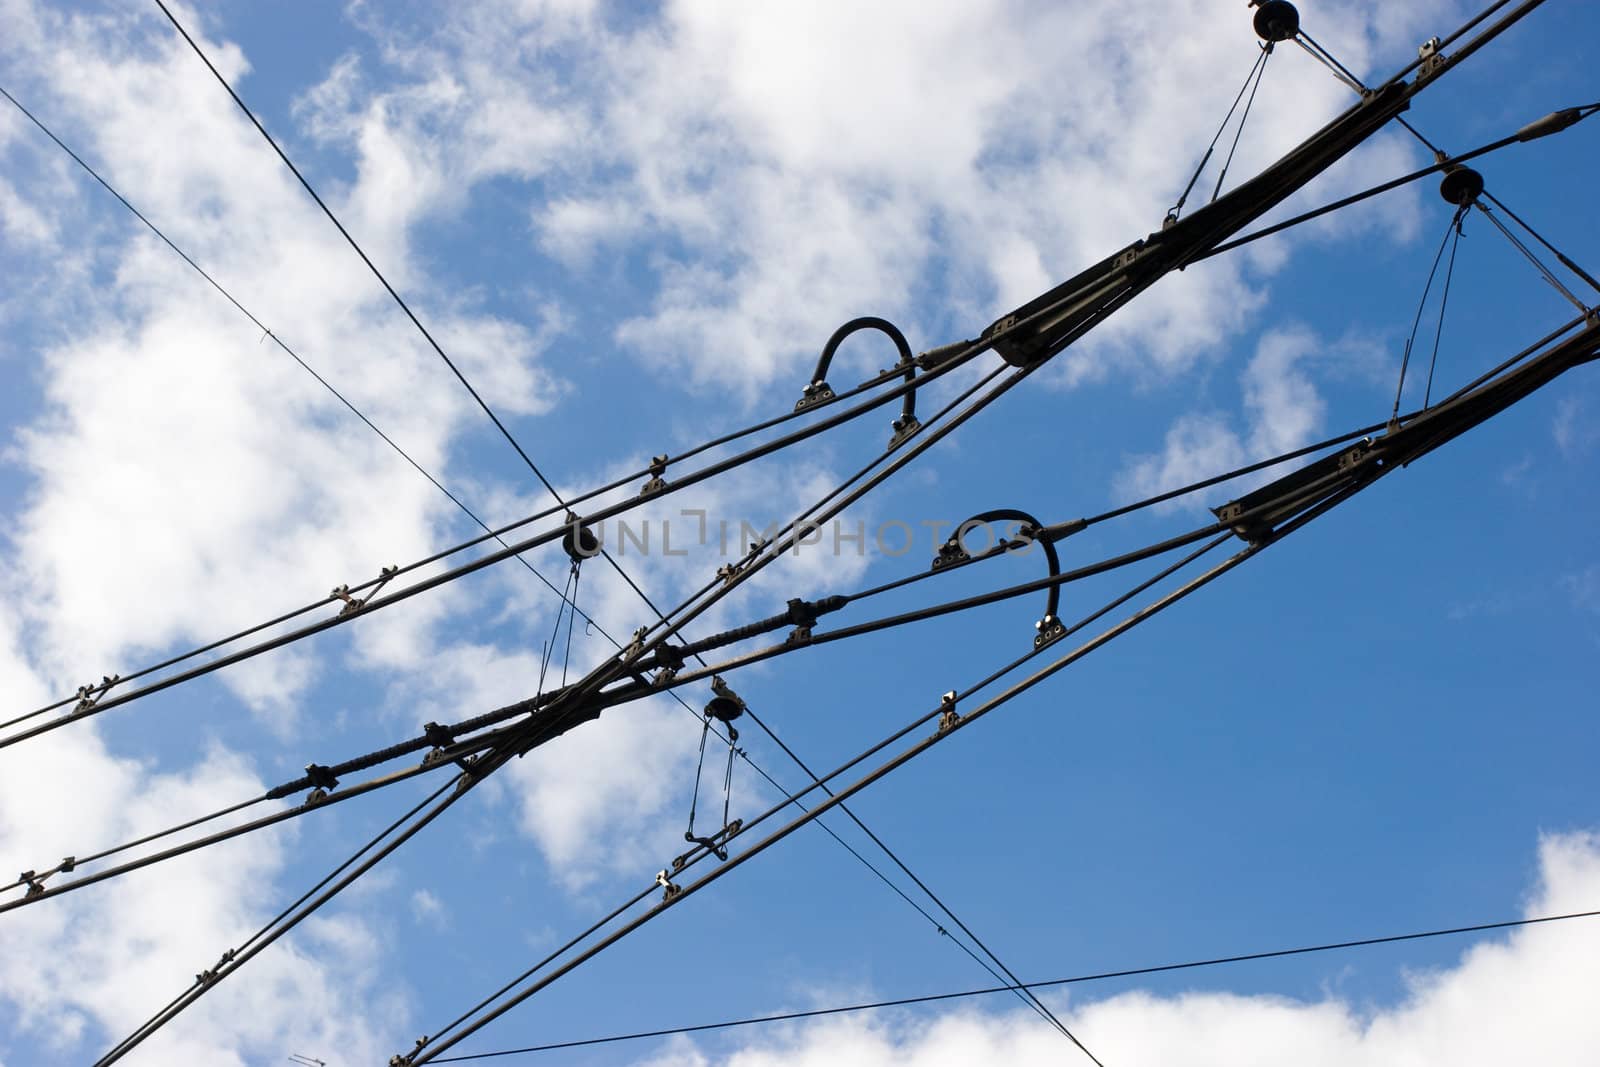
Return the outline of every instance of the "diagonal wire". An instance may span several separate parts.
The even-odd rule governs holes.
[[[1259,49],[1247,76],[1240,87],[1232,104],[1224,117],[1189,181],[1177,201],[1167,214],[1167,218],[1176,220],[1214,151],[1229,122],[1255,76],[1258,68],[1263,64],[1266,53],[1266,49]]]
[[[1252,86],[1227,156],[1217,178],[1211,199],[1215,201],[1219,194],[1239,143],[1257,92],[1264,77],[1266,64],[1272,53],[1272,48],[1270,44],[1261,49],[1260,65],[1256,68],[1255,80]]]
[[[1531,263],[1543,278],[1582,313],[1588,313],[1589,308],[1568,289],[1542,260],[1505,226],[1491,210],[1479,200],[1474,202],[1480,211],[1513,246],[1519,252]]]
[[[1425,305],[1446,247],[1452,235],[1460,224],[1468,205],[1463,205],[1457,209],[1449,223],[1432,264],[1414,319],[1413,326],[1404,347],[1402,363],[1391,419],[1397,418],[1410,357]]]
[[[433,337],[396,289],[391,284],[308,181],[259,121],[251,110],[222,76],[196,42],[161,0],[156,0],[157,5],[253,124],[352,248],[389,293],[437,354],[445,363],[561,508],[567,507],[564,499],[474,387],[464,374]],[[49,130],[7,94],[7,98],[30,118],[65,151],[142,221],[153,232],[200,274],[254,324],[258,327],[347,407],[444,494],[485,531],[491,530],[481,519],[413,459],[335,388],[274,334],[196,263],[85,162],[64,144]],[[915,874],[873,833],[851,812],[849,817],[859,825],[873,840],[959,927],[1014,980],[1014,974],[977,939],[960,919],[948,910]],[[662,622],[666,621],[664,614],[644,590],[608,552],[602,549],[601,554],[604,559]],[[561,597],[562,605],[558,609],[556,626],[559,630],[561,612],[569,605],[575,614],[581,613],[576,603],[575,593],[569,597],[567,590],[559,590],[530,563],[518,554],[517,559],[554,593]],[[825,830],[868,868],[877,877],[882,880],[915,907],[915,903],[880,871],[834,833],[831,829],[824,826]],[[620,643],[585,613],[584,619],[591,624],[616,648],[621,649]],[[736,749],[729,738],[730,760],[736,751],[751,767],[756,766],[745,753]],[[1065,1034],[1065,1028],[1040,1004],[1039,1009]],[[693,714],[693,710],[677,692],[671,695],[687,711]],[[567,652],[570,659],[570,645],[574,620],[568,619]],[[776,736],[763,725],[763,729],[777,742]],[[496,536],[501,544],[505,544],[503,538]],[[567,666],[563,664],[563,681]],[[765,778],[767,773],[756,768]],[[541,689],[544,672],[541,668]],[[786,752],[793,753],[779,742]],[[964,951],[972,952],[963,945]],[[918,911],[927,914],[918,906]]]
[[[968,953],[993,975],[997,967],[1017,988],[1016,995],[1026,1004],[1070,1040],[1076,1040],[1051,1010],[1030,990],[1020,988],[1020,981],[1015,974],[944,902],[924,881],[913,872],[889,846],[860,819],[848,805],[840,801],[839,808],[968,938],[995,966],[979,958],[968,949]],[[814,771],[773,732],[752,710],[747,708],[746,712],[761,730],[829,797],[833,796],[832,790],[818,778]],[[939,932],[948,935],[940,925]],[[954,939],[965,948],[959,939]]]
[[[1459,216],[1454,231],[1445,279],[1442,287],[1437,325],[1433,344],[1422,409],[1428,408],[1431,397],[1431,388],[1434,377],[1445,317],[1457,253],[1463,234]]]
[[[1600,916],[1600,910],[1593,910],[1342,941],[1117,970],[1020,984],[907,997],[840,1006],[769,1014],[711,1023],[677,1027],[437,1058],[436,1063],[468,1062],[746,1026],[763,1025],[866,1011],[943,1002],[1013,991],[1018,988],[1037,989],[1103,981],[1397,943],[1531,926]]]
[[[129,211],[156,237],[178,256],[280,349],[293,360],[395,452],[445,496],[463,514],[502,545],[509,547],[503,536],[497,534],[466,504],[417,461],[340,391],[241,302],[81,156],[58,137],[56,133],[0,85],[0,93],[81,168]],[[519,554],[515,558],[551,591],[561,595],[554,585],[527,560]],[[600,629],[588,616],[583,615],[586,620]]]
[[[467,505],[457,497],[378,426],[363,412],[272,330],[263,323],[225,287],[219,282],[183,249],[172,240],[116,188],[80,155],[67,145],[44,123],[1,86],[0,93],[89,175],[118,201],[161,241],[195,271],[248,320],[268,337],[391,448],[449,499],[464,514],[486,532],[492,532],[489,526]],[[565,589],[558,589],[536,568],[519,554],[517,560],[562,600],[558,608],[557,621],[558,630],[561,613],[570,607],[574,614],[582,617],[619,651],[623,647],[607,630],[578,607],[574,590],[572,595]],[[819,821],[818,825],[861,863],[876,877],[925,917],[942,934],[946,933],[940,924],[880,870],[858,851],[841,838],[826,824]],[[730,752],[735,752],[750,766],[775,787],[784,792],[775,780],[743,751],[736,749],[731,741],[718,734],[719,739],[729,746]],[[661,612],[639,586],[607,555],[607,559],[623,578],[659,617]],[[693,708],[674,690],[670,695],[691,715],[695,714]],[[951,939],[982,965],[987,966],[960,939]],[[567,654],[570,659],[570,645],[572,637],[573,621],[569,617],[567,639]],[[547,652],[541,671],[540,686],[542,690],[544,672],[548,665],[548,653],[553,647]],[[505,546],[504,538],[497,534],[494,538]],[[887,853],[888,849],[873,835],[879,845]],[[905,869],[898,859],[890,854],[897,864]],[[130,847],[134,844],[145,843],[141,840],[122,847]],[[308,186],[308,190],[315,198],[317,193]],[[990,969],[990,973],[999,979],[1000,975]],[[245,803],[254,804],[262,797]],[[557,493],[558,503],[565,505]],[[186,828],[188,824],[174,829]]]

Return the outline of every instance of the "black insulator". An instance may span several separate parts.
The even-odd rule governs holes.
[[[1446,173],[1441,182],[1439,190],[1444,200],[1455,205],[1464,206],[1474,201],[1484,190],[1484,180],[1482,174],[1469,167],[1458,167]]]
[[[580,563],[598,554],[601,547],[599,539],[588,527],[579,525],[576,521],[569,523],[562,540],[562,547],[575,563]]]
[[[726,724],[742,715],[745,709],[745,703],[719,678],[714,678],[712,687],[714,695],[704,708],[704,715],[708,718],[714,718]]]
[[[1263,0],[1259,5],[1253,20],[1254,30],[1262,40],[1272,44],[1292,39],[1299,32],[1299,14],[1293,3],[1288,0]]]

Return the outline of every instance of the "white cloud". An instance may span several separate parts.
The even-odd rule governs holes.
[[[1448,1063],[1471,1067],[1518,1061],[1572,1067],[1590,1063],[1600,1042],[1600,1018],[1591,1009],[1591,991],[1600,975],[1600,921],[1576,920],[1566,923],[1524,927],[1464,949],[1455,964],[1409,974],[1402,1002],[1374,1009],[1329,995],[1318,1001],[1201,991],[1162,996],[1136,990],[1096,1001],[1090,987],[1045,995],[1070,1029],[1105,1062],[1130,1067],[1190,1067],[1297,1064],[1313,1067]],[[932,1018],[878,1013],[809,1024],[783,1024],[728,1054],[710,1054],[684,1038],[650,1061],[656,1067],[790,1067],[845,1063],[867,1067],[941,1067],[979,1063],[1056,1064],[1078,1060],[1060,1036],[1026,1012],[940,1009]],[[1540,884],[1529,898],[1527,917],[1590,910],[1600,898],[1600,834],[1547,835],[1539,844]]]
[[[439,929],[448,927],[450,920],[449,912],[443,900],[429,889],[415,889],[410,896],[410,906],[413,919],[419,924],[427,924]]]
[[[823,3],[779,11],[682,1],[620,29],[585,5],[488,5],[459,11],[423,41],[382,30],[386,59],[406,80],[371,95],[355,91],[364,74],[349,60],[301,102],[315,129],[335,143],[375,154],[379,131],[404,143],[415,189],[466,183],[492,175],[540,178],[539,198],[529,206],[535,244],[564,263],[584,271],[602,246],[633,242],[651,285],[651,309],[623,321],[616,334],[645,364],[754,397],[763,384],[798,374],[825,335],[818,325],[869,312],[903,316],[916,293],[950,307],[952,322],[909,323],[914,339],[932,345],[983,326],[989,318],[1159,225],[1233,93],[1214,72],[1247,65],[1254,45],[1246,20],[1216,19],[1208,4],[1189,2],[1164,9],[1162,62],[1150,63],[1144,38],[1126,33],[1122,6],[1098,0],[1065,9],[1018,0],[933,8],[924,5]],[[1171,376],[1243,326],[1262,294],[1241,260],[1217,260],[1165,282],[1072,358],[1069,382],[1125,364]],[[1275,60],[1231,173],[1249,175],[1349,99],[1349,93],[1306,57],[1286,48]],[[1396,15],[1357,3],[1325,19],[1344,28],[1334,46],[1359,69],[1375,40],[1392,41]],[[1405,193],[1319,230],[1409,239],[1416,201]],[[1402,140],[1383,138],[1322,183],[1317,197],[1344,192],[1366,172],[1402,167],[1414,153]],[[1256,253],[1248,264],[1258,278],[1280,267],[1281,254]],[[1404,16],[1408,30],[1438,13],[1432,9]]]
[[[1211,477],[1254,460],[1289,451],[1311,442],[1321,427],[1326,405],[1304,365],[1317,359],[1328,346],[1304,327],[1291,326],[1270,330],[1259,340],[1256,353],[1240,376],[1246,427],[1242,434],[1220,413],[1192,413],[1179,416],[1167,432],[1161,452],[1128,458],[1115,480],[1117,494],[1124,499],[1139,499]],[[1273,476],[1269,470],[1216,491],[1234,495]],[[1169,508],[1195,504],[1199,499],[1180,500],[1164,505]]]

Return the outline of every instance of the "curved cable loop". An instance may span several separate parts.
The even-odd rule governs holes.
[[[822,350],[812,376],[794,410],[798,412],[835,398],[834,392],[826,380],[827,374],[839,346],[851,335],[864,330],[875,330],[889,337],[900,355],[895,370],[902,370],[906,384],[915,382],[916,358],[903,332],[890,321],[876,316],[861,316],[844,323],[829,337]],[[901,416],[892,424],[894,433],[889,445],[891,449],[907,437],[920,425],[915,414],[915,389],[909,389],[903,395]]]
[[[1059,556],[1053,542],[1076,529],[1048,528],[1031,514],[1016,509],[1000,508],[982,512],[962,522],[940,548],[931,565],[931,570],[940,570],[972,561],[973,557],[966,547],[965,537],[977,528],[988,529],[993,522],[1009,521],[1017,524],[1016,541],[993,537],[991,529],[991,546],[983,551],[985,556],[997,551],[1024,553],[1030,550],[1033,544],[1039,544],[1044,551],[1051,579],[1061,575]],[[1040,648],[1064,634],[1065,630],[1058,616],[1060,583],[1053,583],[1047,587],[1047,603],[1044,615],[1036,624],[1035,648]]]

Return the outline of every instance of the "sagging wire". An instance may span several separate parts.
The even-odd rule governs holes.
[[[809,629],[821,614],[970,565],[998,556],[1023,545],[1020,538],[1016,541],[1002,539],[982,552],[966,554],[965,558],[946,558],[941,566],[839,596],[820,598],[814,601],[793,600],[785,613],[719,633],[672,650],[673,660],[693,655],[711,672],[728,669],[729,664],[705,665],[702,653],[790,625]],[[1355,440],[1384,429],[1387,423],[1375,423],[1281,454],[1276,455],[1085,518],[1046,527],[1034,520],[1030,524],[1039,530],[1076,530],[1120,517]],[[377,766],[384,762],[433,748],[443,755],[439,742],[454,743],[454,738],[496,725],[538,709],[541,703],[555,698],[553,693],[531,701],[520,701],[499,710],[429,731],[413,740],[324,768],[339,778]],[[70,873],[76,868],[233,813],[263,801],[289,795],[312,784],[308,777],[276,787],[267,793],[201,817],[87,856],[71,857],[51,869],[25,873],[34,875],[32,879],[21,879],[0,888],[2,892],[40,882],[57,873]],[[1175,545],[1170,540],[1135,553],[1126,554],[1063,574],[1051,567],[1052,581],[1013,587],[986,595],[985,603],[1004,596],[1024,595],[1042,588],[1053,590],[1084,577],[1105,573],[1110,567],[1123,566]],[[805,641],[780,645],[771,655],[854,636],[907,619],[901,615],[891,620],[878,620],[857,625],[844,632],[832,631],[808,635]],[[179,854],[223,840],[308,812],[311,804],[282,812],[226,832],[225,835],[181,846]],[[664,690],[691,714],[696,714],[677,690],[705,676],[705,671],[655,683],[650,692]],[[1577,318],[1497,368],[1501,371],[1583,321]],[[808,776],[815,777],[809,768],[746,707],[747,713]],[[373,788],[368,783],[329,794],[317,804],[325,805],[363,794]],[[741,749],[741,757],[782,794],[785,790]],[[1218,529],[1215,524],[1176,539],[1187,545],[1194,536]],[[93,882],[137,868],[127,866],[93,876]],[[856,857],[882,880],[883,875],[860,855]],[[137,866],[145,866],[169,855],[138,861]],[[1402,422],[1415,418],[1417,411],[1401,415]],[[480,748],[490,743],[480,737],[472,739]],[[86,879],[61,888],[66,889],[90,882]],[[840,839],[840,844],[849,849],[849,844]],[[944,611],[938,604],[932,610]],[[2,911],[13,905],[0,905]],[[892,882],[886,883],[898,892]]]
[[[1470,208],[1470,204],[1461,204],[1457,208],[1447,227],[1431,266],[1414,318],[1412,329],[1404,345],[1403,355],[1390,423],[1398,423],[1399,409],[1411,354],[1425,306],[1445,251],[1453,235],[1459,238],[1463,219]],[[1442,330],[1443,302],[1442,300],[1440,321]]]
[[[1261,60],[1252,86],[1227,156],[1219,173],[1210,200],[1215,201],[1220,194],[1224,180],[1232,162],[1259,87],[1264,77],[1267,62],[1273,51],[1273,42],[1269,41],[1260,47]]]
[[[1235,111],[1265,62],[1270,49],[1263,47],[1258,50],[1251,67],[1235,98],[1179,198],[1166,214],[1163,223],[1164,228],[1176,223],[1189,196],[1204,170]],[[1241,131],[1244,122],[1241,118]]]
[[[407,1067],[429,1061],[671,907],[765,850],[808,822],[843,802],[948,736],[1029,689],[1047,677],[1177,602],[1266,546],[1252,545],[1115,625],[1067,655],[951,722],[948,711],[1044,651],[1035,647],[959,693],[947,694],[940,704],[790,796],[796,799],[828,784],[937,718],[949,723],[745,850],[688,885],[668,887],[657,906],[632,920],[457,1032],[450,1032],[537,972],[531,971],[476,1008],[420,1044],[408,1055],[395,1057],[392,1062]],[[1076,633],[1222,544],[1232,534],[1225,534],[1083,618],[1066,631]],[[788,804],[782,801],[744,824],[741,835],[777,816]]]

